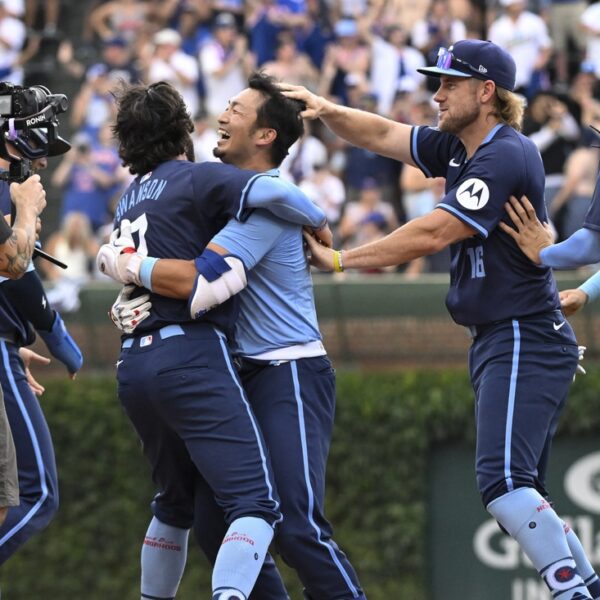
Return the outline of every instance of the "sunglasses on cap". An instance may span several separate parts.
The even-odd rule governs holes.
[[[465,74],[470,73],[474,76],[481,78],[483,74],[479,70],[469,63],[456,57],[451,50],[443,47],[441,47],[438,52],[438,56],[436,64],[436,67],[442,69],[448,69],[452,68],[465,73]]]

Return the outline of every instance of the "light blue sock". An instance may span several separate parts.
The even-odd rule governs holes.
[[[237,598],[240,596],[228,595],[235,591],[241,592],[243,600],[249,596],[261,569],[270,543],[273,537],[273,528],[265,520],[255,517],[240,517],[231,524],[225,536],[215,562],[212,577],[212,583],[213,597],[221,598],[221,594],[226,598]]]
[[[569,525],[563,521],[563,526],[568,544],[580,574],[591,595],[594,600],[600,599],[600,579],[592,566],[578,537]]]
[[[564,532],[562,522],[548,502],[534,488],[520,488],[504,495],[491,502],[487,507],[488,512],[504,527],[517,542],[536,568],[551,591],[554,598],[558,600],[583,600],[591,598],[583,580],[579,573]]]
[[[141,552],[141,565],[142,569],[141,586],[141,596],[142,600],[149,598],[170,600],[174,598],[183,574],[186,562],[189,530],[173,527],[163,523],[154,517],[149,525]]]

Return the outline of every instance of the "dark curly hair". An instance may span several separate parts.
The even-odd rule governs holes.
[[[285,97],[278,88],[276,80],[263,72],[255,72],[248,78],[248,87],[261,93],[265,100],[257,110],[256,128],[264,127],[275,129],[277,136],[271,147],[271,159],[276,166],[280,165],[288,153],[289,148],[304,132],[304,125],[299,113],[306,108],[303,102]]]
[[[148,85],[128,85],[122,84],[120,89],[114,92],[118,110],[113,132],[117,138],[119,156],[132,174],[146,174],[164,162],[186,153],[190,146],[190,134],[194,128],[190,115],[183,99],[177,90],[170,84],[162,81]]]

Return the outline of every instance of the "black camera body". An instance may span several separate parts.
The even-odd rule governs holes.
[[[63,112],[68,108],[68,100],[65,94],[51,94],[47,87],[41,86],[32,86],[29,88],[24,88],[8,82],[0,82],[0,116],[4,116],[16,118],[26,117],[39,113],[49,105],[56,107],[56,113]]]
[[[0,82],[0,157],[9,162],[9,170],[0,173],[0,180],[10,182],[23,182],[32,175],[31,161],[44,157],[65,154],[72,146],[58,134],[58,114],[66,111],[69,103],[65,94],[52,94],[45,86],[33,86],[26,88],[7,82]],[[62,268],[68,268],[65,264],[36,247],[33,256],[41,256]],[[6,143],[10,143],[19,153],[20,157],[11,153]],[[11,223],[16,219],[14,203],[11,207]]]
[[[45,86],[32,86],[27,88],[7,82],[0,82],[0,156],[10,163],[9,171],[0,174],[0,180],[22,182],[31,175],[31,161],[46,156],[57,156],[70,150],[70,144],[59,136],[57,115],[67,110],[69,102],[65,94],[52,94]],[[7,146],[8,141],[20,152],[21,156],[12,155]]]

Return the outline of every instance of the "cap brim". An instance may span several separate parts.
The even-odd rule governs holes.
[[[462,72],[455,69],[447,68],[449,69],[444,69],[437,67],[426,67],[417,69],[418,72],[422,74],[437,77],[445,76],[449,76],[465,78],[470,78],[474,75]]]

